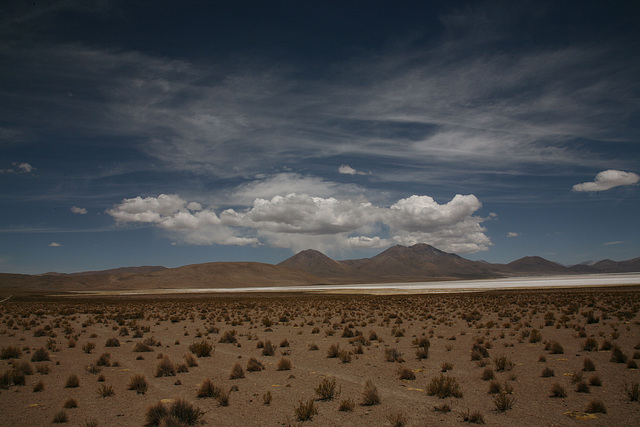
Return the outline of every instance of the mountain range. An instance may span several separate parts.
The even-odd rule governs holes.
[[[371,258],[336,261],[316,250],[304,250],[276,265],[254,262],[216,262],[196,264],[173,268],[158,266],[126,267],[109,270],[67,274],[61,273],[48,273],[40,275],[0,274],[0,291],[72,291],[146,289],[228,288],[307,285],[314,284],[376,283],[493,278],[515,276],[559,275],[640,272],[640,258],[623,261],[604,260],[593,263],[564,266],[537,256],[525,257],[507,264],[496,264],[480,261],[472,261],[451,253],[444,252],[427,244],[417,244],[409,247],[394,246]]]

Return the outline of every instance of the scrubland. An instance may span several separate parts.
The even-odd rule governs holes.
[[[55,423],[86,426],[227,425],[409,426],[485,424],[490,425],[640,425],[640,317],[640,295],[636,286],[582,290],[526,291],[404,296],[331,295],[219,296],[192,298],[48,299],[12,299],[0,304],[0,398],[3,425],[47,425]]]

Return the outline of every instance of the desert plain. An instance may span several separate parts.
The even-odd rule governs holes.
[[[186,295],[72,296],[16,295],[0,302],[0,400],[3,425],[32,426],[59,424],[87,426],[221,425],[266,426],[312,425],[319,426],[423,426],[436,425],[567,426],[640,425],[640,370],[640,295],[638,286],[563,289],[516,290],[431,294],[392,295],[289,293],[243,293]]]

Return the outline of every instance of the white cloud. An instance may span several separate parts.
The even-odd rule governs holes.
[[[606,170],[597,174],[593,182],[586,182],[572,186],[574,191],[583,192],[605,191],[615,187],[637,184],[640,180],[640,176],[635,173],[616,170]]]
[[[87,209],[85,208],[81,208],[76,206],[72,206],[70,210],[75,214],[84,215],[88,213]]]
[[[62,245],[56,242],[52,242],[47,246],[52,247],[61,247]]]
[[[612,242],[607,242],[602,245],[606,246],[615,245],[627,243],[624,241],[610,241]]]
[[[517,237],[520,235],[516,232],[508,232],[506,236],[509,237]]]
[[[368,175],[368,173],[356,170],[348,165],[341,165],[338,169],[339,174],[354,175]]]
[[[449,203],[439,204],[432,197],[416,195],[400,200],[388,207],[375,205],[363,198],[314,197],[306,194],[291,193],[268,198],[256,198],[250,206],[244,209],[226,209],[217,214],[213,208],[204,208],[199,204],[189,203],[176,195],[127,199],[107,211],[119,223],[145,223],[154,225],[171,233],[173,237],[192,244],[257,245],[290,248],[296,251],[309,248],[331,251],[353,248],[381,248],[396,244],[410,245],[420,242],[428,243],[447,251],[466,253],[486,250],[491,243],[481,224],[485,219],[472,215],[483,206],[474,195],[456,195]],[[188,206],[201,208],[197,212]]]
[[[18,174],[23,173],[29,173],[37,169],[28,163],[24,163],[14,162],[12,164],[13,168],[5,169],[0,169],[0,173],[14,173]]]

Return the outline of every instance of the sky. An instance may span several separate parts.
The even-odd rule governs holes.
[[[74,272],[144,265],[178,266],[212,261],[252,261],[277,263],[303,249],[314,248],[336,259],[368,258],[391,246],[425,243],[470,259],[506,263],[532,254],[567,265],[602,259],[626,260],[640,256],[640,3],[629,1],[214,1],[63,1],[4,1],[0,7],[0,273]]]

